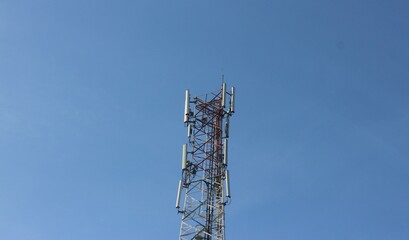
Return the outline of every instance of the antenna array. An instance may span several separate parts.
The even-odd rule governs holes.
[[[182,215],[179,240],[225,240],[225,213],[224,209],[226,204],[230,202],[230,189],[228,165],[228,156],[229,118],[234,113],[235,107],[235,89],[233,86],[230,92],[226,92],[226,84],[222,83],[221,90],[215,93],[209,93],[200,98],[195,96],[191,101],[189,90],[186,90],[184,117],[184,123],[188,130],[188,144],[183,144],[182,151],[182,177],[179,184],[176,202],[176,207]],[[184,191],[184,201],[183,208],[179,205]],[[229,106],[226,108],[226,101],[229,97]]]

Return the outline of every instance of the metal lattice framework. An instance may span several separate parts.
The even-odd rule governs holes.
[[[201,97],[195,97],[191,102],[188,89],[186,93],[185,112],[184,121],[188,129],[188,144],[183,144],[182,165],[182,178],[179,184],[176,206],[182,215],[179,240],[225,240],[225,213],[224,209],[230,198],[229,181],[229,173],[227,169],[227,148],[229,133],[229,117],[234,113],[234,88],[232,88],[230,93],[226,92],[226,85],[224,82],[219,92],[206,94]],[[183,210],[180,210],[180,200],[182,189],[185,189]],[[227,109],[225,103],[228,96],[230,97],[230,103]],[[191,111],[190,105],[194,106],[193,111]]]

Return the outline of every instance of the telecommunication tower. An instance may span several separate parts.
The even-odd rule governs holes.
[[[180,230],[179,240],[225,240],[225,205],[230,202],[229,170],[227,170],[228,162],[228,153],[229,119],[235,111],[235,89],[233,86],[230,92],[226,91],[226,84],[222,83],[221,89],[217,92],[206,94],[202,96],[195,97],[191,101],[189,90],[186,90],[184,117],[184,122],[188,132],[188,144],[183,144],[182,151],[182,177],[179,183],[176,202],[176,207],[182,215]],[[183,207],[180,206],[182,192],[184,192],[184,202]],[[228,98],[229,106],[226,106],[227,97]]]

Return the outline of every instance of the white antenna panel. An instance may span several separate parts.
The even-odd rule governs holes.
[[[188,126],[188,138],[190,138],[192,133],[192,129],[190,123]]]
[[[223,83],[222,86],[222,100],[221,104],[223,108],[225,107],[226,97],[226,83]]]
[[[180,180],[179,182],[177,195],[176,204],[176,208],[180,208],[180,201],[182,186],[182,181]]]
[[[235,109],[235,87],[232,87],[231,90],[230,105],[230,112],[234,113]]]
[[[230,187],[229,176],[229,172],[227,169],[225,173],[226,177],[225,179],[226,193],[226,197],[230,198]]]
[[[190,94],[188,88],[186,91],[185,99],[185,103],[184,118],[184,123],[187,123],[189,119],[190,110],[189,108],[190,98]]]
[[[223,163],[226,167],[228,164],[228,139],[225,138],[224,140],[223,147],[224,147],[223,150]]]
[[[187,167],[187,144],[183,144],[182,153],[182,170],[185,170]]]

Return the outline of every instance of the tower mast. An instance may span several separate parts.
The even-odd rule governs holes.
[[[176,207],[182,215],[179,240],[225,240],[225,206],[230,200],[229,173],[227,169],[228,163],[228,157],[227,152],[229,132],[229,119],[234,112],[234,94],[236,88],[232,87],[230,92],[226,92],[226,85],[223,81],[221,88],[218,92],[208,93],[199,97],[195,97],[191,101],[189,90],[186,90],[185,108],[184,115],[184,123],[188,130],[188,144],[183,144],[182,153],[182,175],[179,185],[176,203]],[[180,206],[182,192],[184,192],[184,200],[183,207]],[[226,101],[229,97],[229,105],[227,108]]]

